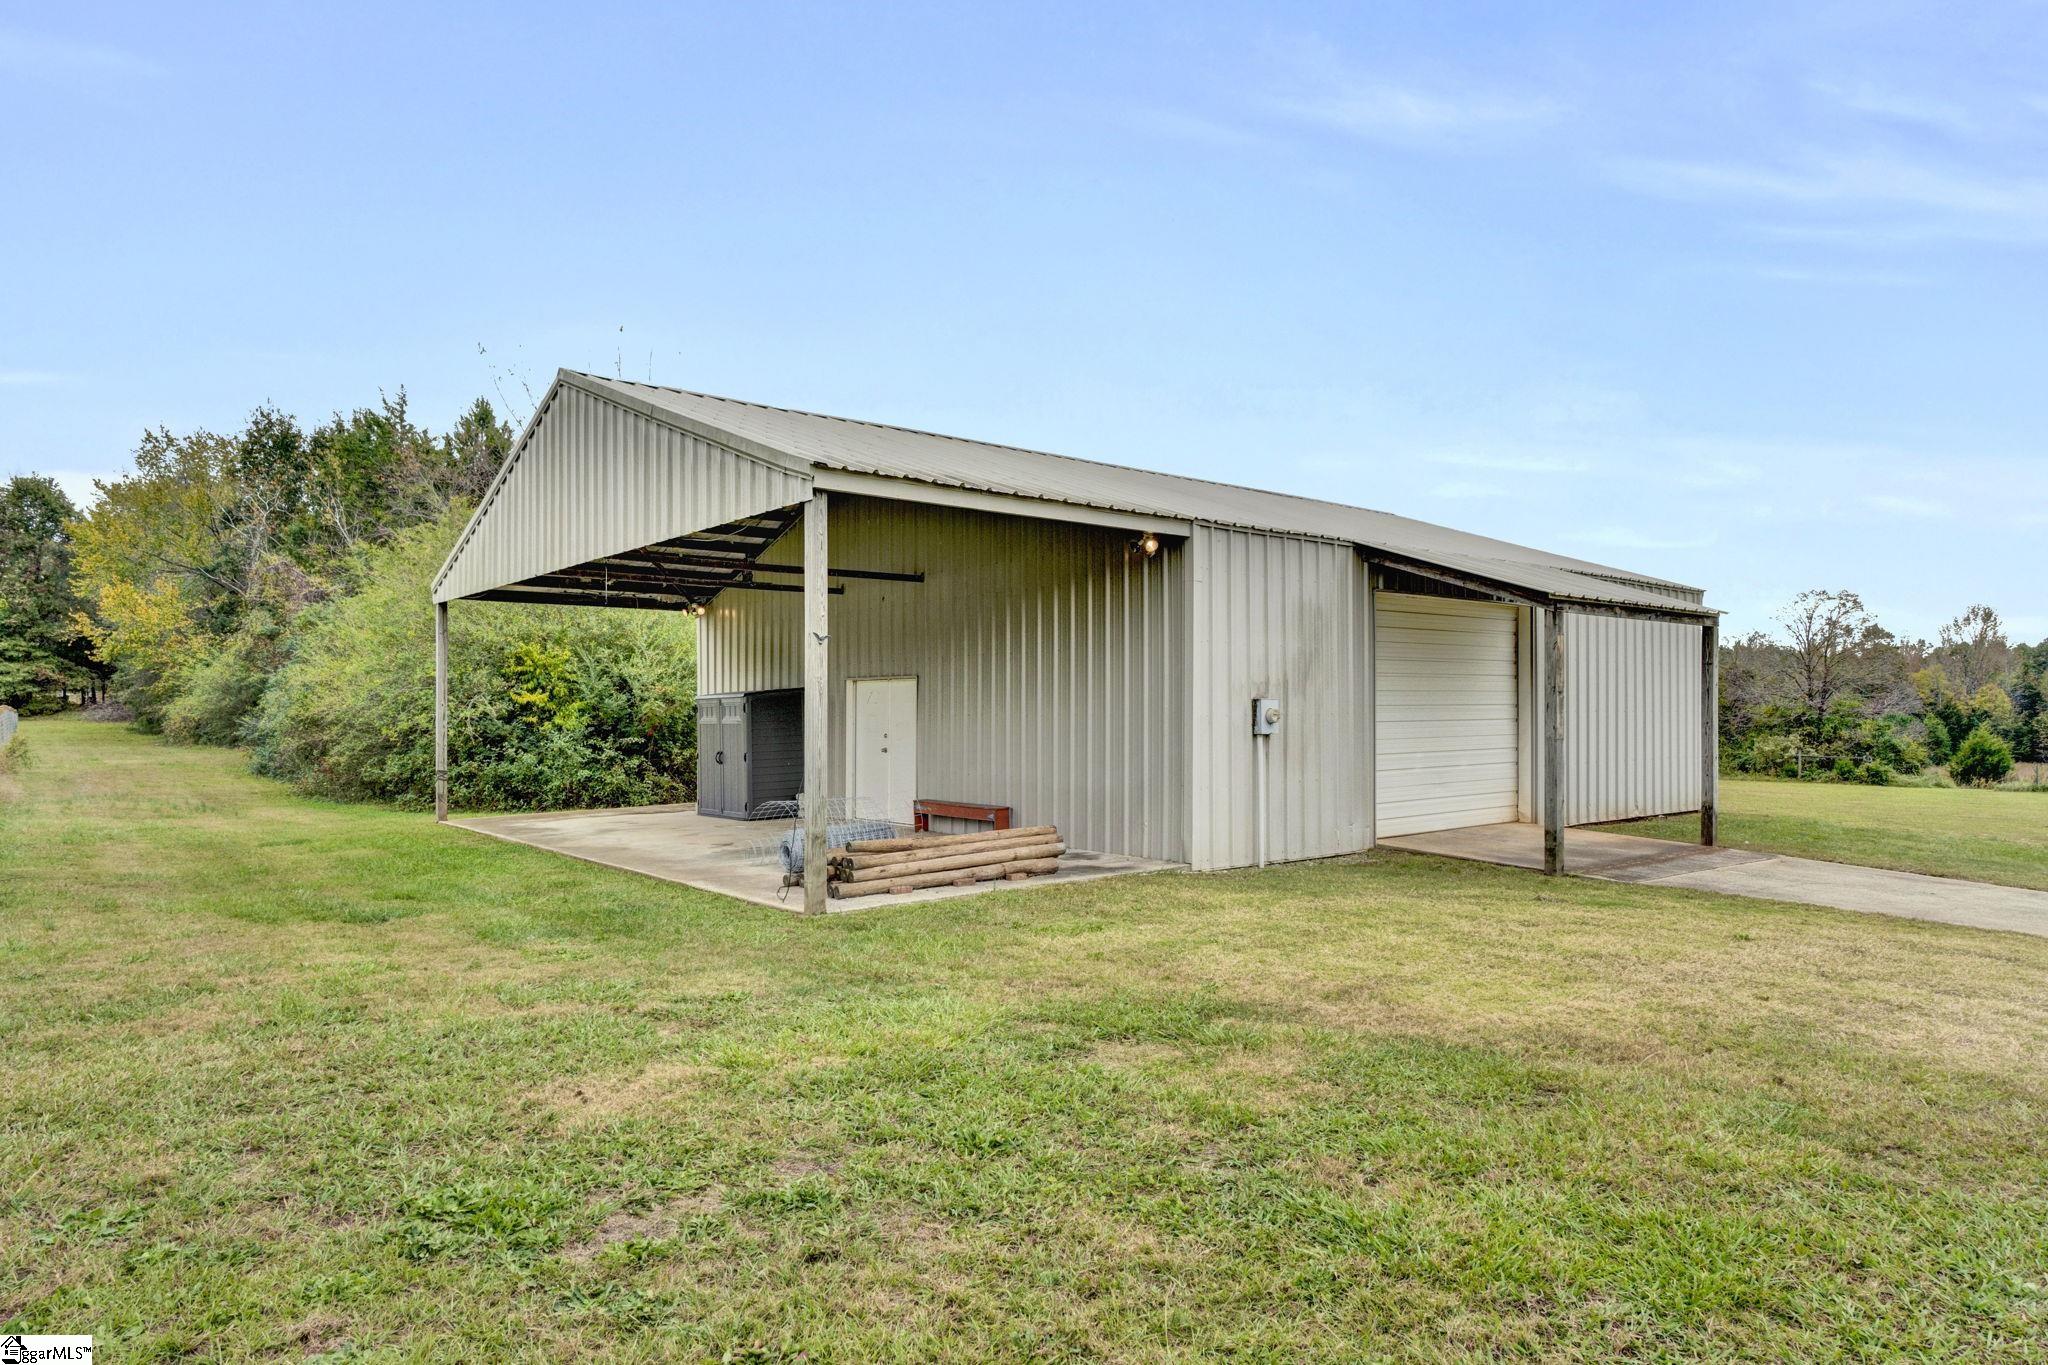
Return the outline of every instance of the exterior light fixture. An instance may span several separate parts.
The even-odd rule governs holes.
[[[706,615],[708,610],[707,605],[701,602],[692,603],[688,609],[690,614],[700,618]]]
[[[1140,553],[1149,558],[1157,555],[1161,547],[1161,542],[1155,534],[1147,532],[1136,543],[1136,548]]]

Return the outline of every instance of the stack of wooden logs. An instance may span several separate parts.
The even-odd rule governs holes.
[[[919,835],[897,838],[852,841],[832,853],[829,865],[829,889],[832,897],[853,897],[1002,879],[1014,880],[1055,872],[1064,849],[1055,826],[1047,825],[954,835]]]

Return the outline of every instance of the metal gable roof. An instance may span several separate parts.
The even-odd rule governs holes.
[[[1700,589],[1643,574],[1555,554],[1379,511],[1308,498],[868,422],[780,408],[661,386],[563,370],[562,381],[672,417],[707,438],[726,441],[749,453],[824,468],[1130,513],[1350,542],[1372,551],[1563,600],[1703,614]]]

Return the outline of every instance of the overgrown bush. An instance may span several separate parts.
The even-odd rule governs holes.
[[[165,735],[180,742],[229,745],[247,742],[249,727],[269,679],[283,660],[281,632],[267,612],[254,611],[239,631],[211,646],[198,660],[179,672],[175,690],[164,710],[162,728]]]
[[[450,612],[450,787],[452,804],[470,809],[555,808],[641,804],[688,799],[694,794],[694,625],[688,618],[667,614],[457,602]],[[322,794],[419,806],[431,802],[433,781],[433,649],[429,586],[462,522],[453,512],[354,556],[347,593],[308,608],[293,623],[287,661],[270,683],[249,729],[258,769]]]
[[[1739,771],[1762,775],[1791,777],[1798,774],[1799,743],[1792,736],[1780,734],[1760,734],[1755,736],[1739,756],[1736,765]]]
[[[1729,749],[1730,765],[1737,771],[1761,775],[1883,785],[1901,773],[1919,772],[1931,762],[1927,746],[1912,735],[1913,719],[1899,714],[1872,716],[1860,700],[1837,697],[1824,717],[1785,706],[1767,705],[1757,709],[1745,738]]]
[[[1924,717],[1925,741],[1931,760],[1935,763],[1945,763],[1953,755],[1954,741],[1947,725],[1938,715],[1929,714]]]
[[[34,757],[25,737],[17,733],[13,739],[0,747],[0,775],[24,771],[33,766]]]
[[[1978,725],[1958,746],[1948,766],[1951,777],[1962,785],[1992,785],[2002,780],[2011,772],[2014,762],[2010,747],[1985,725]]]

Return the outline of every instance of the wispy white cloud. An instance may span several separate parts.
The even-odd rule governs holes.
[[[1885,153],[1809,153],[1776,165],[1635,158],[1611,163],[1610,170],[1621,183],[1650,195],[1694,201],[1724,200],[1849,215],[1878,211],[1919,215],[1905,220],[1872,224],[1856,219],[1771,229],[1780,235],[1876,234],[1899,240],[1946,238],[2019,241],[2048,239],[2048,178],[1937,166]]]
[[[1429,490],[1433,497],[1456,500],[1469,500],[1501,497],[1506,496],[1507,490],[1499,485],[1473,480],[1456,480],[1437,485]]]
[[[1818,80],[1810,83],[1810,88],[1848,112],[1887,122],[1912,125],[1955,135],[1968,134],[1978,128],[1978,122],[1969,109],[1956,102],[1893,90],[1865,81]]]
[[[0,29],[0,70],[10,70],[27,76],[68,78],[125,76],[130,77],[158,76],[164,73],[163,65],[148,57],[124,49],[9,29]]]
[[[1881,154],[1846,155],[1809,154],[1788,165],[1762,166],[1741,163],[1640,159],[1615,163],[1621,178],[1639,188],[1676,197],[1727,197],[1809,205],[1888,205],[1976,214],[2038,216],[2048,212],[2048,180],[2019,177],[1999,178],[1958,173]]]
[[[1606,527],[1572,534],[1568,538],[1575,543],[1609,549],[1640,550],[1677,550],[1705,548],[1715,543],[1713,536],[1669,537],[1634,529],[1614,527]]]
[[[1520,473],[1571,474],[1590,472],[1592,466],[1590,462],[1582,458],[1536,453],[1485,453],[1441,452],[1424,455],[1430,463],[1452,467]]]
[[[54,371],[31,369],[0,369],[0,387],[40,387],[56,385],[67,382],[70,376]]]
[[[1325,41],[1308,40],[1291,44],[1279,53],[1280,83],[1286,88],[1269,103],[1276,113],[1355,138],[1396,145],[1441,148],[1474,146],[1555,122],[1564,113],[1563,103],[1548,95],[1489,88],[1457,76],[1402,77],[1358,68]]]
[[[1268,149],[1273,146],[1273,140],[1258,132],[1200,114],[1168,108],[1142,107],[1126,111],[1125,118],[1134,131],[1221,151],[1252,151]]]
[[[1276,107],[1289,115],[1357,138],[1406,144],[1471,142],[1489,135],[1553,121],[1560,112],[1559,104],[1544,98],[1504,96],[1480,92],[1429,91],[1395,84],[1360,80],[1313,96],[1289,97],[1276,101]]]
[[[1931,282],[1930,276],[1909,271],[1825,267],[1770,266],[1741,267],[1742,273],[1761,279],[1786,283],[1855,288],[1899,288],[1923,286]]]
[[[1683,487],[1703,491],[1732,488],[1753,484],[1761,478],[1761,472],[1756,466],[1738,461],[1719,459],[1692,459],[1679,464],[1672,474],[1672,481]]]
[[[1871,509],[1877,512],[1901,517],[1935,520],[1953,519],[1956,510],[1948,503],[1937,499],[1893,494],[1874,494],[1865,497],[1864,502]]]

